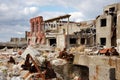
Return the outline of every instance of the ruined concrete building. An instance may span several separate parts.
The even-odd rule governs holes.
[[[90,80],[120,80],[120,67],[119,69],[120,64],[119,61],[120,63],[120,58],[115,56],[109,56],[111,57],[106,56],[92,55],[84,55],[76,54],[74,60],[74,64],[79,65],[79,67],[81,67],[87,71],[88,75],[84,77],[88,77],[89,79]],[[104,6],[103,14],[98,16],[96,19],[96,44],[101,44],[99,45],[106,46],[107,48],[111,48],[109,47],[113,46],[117,47],[118,52],[120,53],[120,34],[119,36],[120,30],[120,3],[116,3],[116,4],[109,5],[105,7]],[[82,74],[84,74],[83,72]]]
[[[107,47],[105,48],[109,48],[113,46],[117,47],[117,51],[120,53],[120,10],[120,3],[116,3],[116,4],[109,5],[103,8],[103,14],[97,16],[95,20],[86,21],[80,22],[73,22],[69,20],[69,19],[71,15],[66,15],[60,16],[46,20],[43,21],[43,19],[40,15],[40,17],[33,18],[30,20],[31,26],[31,31],[29,32],[27,32],[27,38],[28,44],[32,45],[37,44],[44,44],[57,47],[62,49],[66,47],[66,48],[75,47],[83,44],[90,47],[92,46],[101,45]],[[80,73],[81,77],[81,79],[86,80],[120,80],[120,67],[119,69],[120,63],[120,58],[116,56],[112,56],[108,57],[109,56],[90,55],[84,55],[78,54],[76,53],[75,55],[73,64],[77,67],[78,73]]]
[[[65,16],[61,16],[47,20],[44,21],[46,37],[46,43],[49,45],[54,45],[59,48],[65,48],[65,47],[67,48],[83,44],[93,45],[94,43],[94,36],[92,36],[93,34],[91,36],[91,33],[93,33],[91,29],[94,29],[94,21],[90,20],[92,21],[87,21],[78,23],[69,21],[69,19],[70,15],[63,15]]]
[[[93,46],[96,44],[98,44],[106,47],[109,48],[112,46],[119,47],[119,45],[120,47],[120,36],[118,35],[120,32],[119,25],[120,27],[120,22],[119,18],[120,14],[120,3],[116,3],[116,4],[109,5],[103,8],[103,14],[99,15],[95,20],[80,22],[71,22],[69,19],[71,15],[66,15],[60,16],[43,21],[43,19],[41,16],[34,18],[30,19],[31,29],[31,30],[27,35],[27,41],[30,42],[31,40],[32,44],[38,43],[37,44],[41,43],[40,44],[46,43],[46,44],[51,46],[55,46],[59,48],[63,47],[61,48],[67,47],[67,48],[78,45],[84,44],[89,46]],[[119,48],[118,49],[119,53],[120,52]]]
[[[99,44],[107,47],[108,48],[112,46],[117,46],[118,45],[119,47],[119,35],[120,29],[119,28],[120,24],[118,23],[120,23],[119,19],[120,9],[120,3],[116,3],[118,4],[107,5],[109,6],[104,7],[103,12],[103,14],[98,16],[96,19],[96,43],[100,43]]]
[[[60,48],[62,49],[66,47],[67,48],[80,45],[83,44],[90,45],[88,46],[93,46],[95,43],[95,21],[93,20],[81,22],[77,23],[78,22],[73,22],[69,21],[69,17],[72,15],[62,15],[64,16],[59,16],[54,18],[43,21],[43,18],[41,17],[32,18],[30,21],[31,25],[31,31],[29,32],[27,32],[27,38],[28,44],[39,44],[39,43],[41,44],[46,43],[48,45],[53,46],[57,46],[55,47]]]

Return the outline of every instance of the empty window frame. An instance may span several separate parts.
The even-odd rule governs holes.
[[[101,18],[100,23],[101,27],[105,27],[107,23],[107,22],[106,18],[102,19]]]
[[[81,42],[79,43],[84,44],[85,44],[85,38],[81,38]]]
[[[76,44],[77,43],[77,39],[75,38],[70,38],[70,44]]]
[[[100,44],[102,45],[106,45],[106,38],[100,38]]]
[[[56,44],[56,38],[51,38],[53,39],[49,39],[50,46],[55,46]]]
[[[115,7],[113,7],[109,8],[110,13],[111,12],[114,12],[115,11]]]

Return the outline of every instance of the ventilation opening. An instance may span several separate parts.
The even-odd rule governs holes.
[[[101,27],[105,27],[106,25],[106,21],[107,23],[106,19],[101,19]]]
[[[85,44],[85,38],[81,38],[81,44]]]
[[[110,72],[109,76],[110,74],[110,80],[116,80],[115,75],[116,77],[115,72],[115,68],[111,68],[109,72]]]
[[[100,41],[101,45],[106,45],[106,38],[100,38]]]
[[[70,38],[70,44],[76,44],[77,40],[76,38]]]
[[[50,45],[51,46],[55,46],[56,44],[56,39],[55,38],[53,39],[49,39]]]

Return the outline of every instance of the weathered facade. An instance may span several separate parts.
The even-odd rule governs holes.
[[[40,17],[33,18],[30,20],[31,26],[31,31],[29,32],[27,32],[27,38],[28,44],[32,45],[37,44],[42,44],[46,43],[47,45],[54,46],[61,49],[73,47],[75,47],[83,44],[87,46],[92,46],[92,47],[98,44],[106,47],[109,48],[112,46],[114,46],[118,48],[118,52],[120,53],[120,10],[120,3],[116,3],[118,4],[107,5],[109,6],[104,7],[103,14],[98,16],[96,19],[96,20],[85,21],[81,22],[73,22],[69,21],[69,19],[71,15],[66,15],[60,16],[43,21],[43,19],[40,15]],[[100,55],[96,54],[100,52],[90,54],[84,51],[79,54],[80,50],[79,49],[77,53],[77,48],[75,48],[76,51],[74,55],[75,55],[73,63],[73,66],[75,66],[79,67],[80,71],[81,71],[80,76],[82,80],[120,80],[120,68],[119,70],[120,62],[120,58],[117,56],[110,55],[108,56],[103,56],[106,54]],[[95,47],[97,52],[97,50],[100,50]],[[67,80],[69,79],[64,79]]]
[[[118,7],[117,10],[119,11],[116,12],[117,16],[116,15],[117,19],[117,25],[116,23],[117,27],[117,35],[118,33],[117,38],[117,46],[119,54],[120,52],[120,34],[119,36],[120,32],[120,3],[118,3],[117,6]]]
[[[44,22],[45,27],[46,39],[46,44],[55,46],[58,48],[62,48],[62,49],[66,47],[67,48],[83,44],[89,45],[93,46],[91,45],[94,45],[95,39],[95,22],[94,20],[81,22],[78,23],[69,21],[69,19],[70,15],[63,15],[65,16],[60,16],[55,18],[49,19],[45,21]]]
[[[68,30],[69,20],[70,15],[63,15],[65,16],[60,16],[55,18],[49,19],[45,21],[44,22],[45,27],[46,39],[46,44],[52,46],[58,46],[62,48],[66,47],[66,35],[68,34]],[[61,20],[66,19],[68,20],[66,21],[65,22],[65,23]],[[65,25],[66,25],[66,27],[62,27]]]
[[[116,42],[118,37],[116,37],[120,34],[118,34],[119,30],[119,23],[118,14],[120,10],[120,3],[116,3],[118,4],[107,5],[109,6],[104,7],[103,12],[103,14],[98,16],[96,19],[96,43],[107,47],[108,48],[112,46],[117,46],[117,42]]]
[[[40,16],[30,19],[30,25],[31,31],[29,32],[27,32],[27,40],[28,44],[32,45],[39,44],[44,44],[45,42],[44,28],[43,24],[43,20],[42,16]]]
[[[76,54],[74,60],[74,65],[84,66],[83,67],[87,69],[88,76],[85,76],[89,78],[89,80],[120,80],[120,70],[119,66],[120,58],[115,56],[111,56],[107,57],[109,56],[92,55],[86,55],[88,54],[84,55]],[[119,54],[120,52],[120,34],[119,36],[120,30],[120,3],[116,3],[116,4],[109,5],[105,7],[104,6],[103,14],[98,16],[96,19],[96,44],[98,44],[106,47],[109,48],[113,46],[117,47]]]
[[[82,66],[87,69],[89,70],[85,73],[88,73],[88,76],[85,76],[89,78],[89,80],[120,80],[120,71],[119,67],[120,65],[119,61],[120,63],[120,58],[113,56],[110,57],[106,56],[94,56],[84,55],[76,54],[75,57],[74,61],[74,65],[77,65]]]

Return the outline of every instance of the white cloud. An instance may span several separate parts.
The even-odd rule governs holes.
[[[12,34],[12,36],[24,36],[23,32],[30,29],[29,23],[29,19],[32,17],[41,16],[43,16],[44,21],[46,19],[47,19],[62,15],[67,14],[71,14],[70,20],[75,21],[81,21],[91,19],[95,19],[96,16],[102,13],[103,7],[116,2],[119,2],[119,0],[93,0],[95,1],[88,0],[82,1],[84,0],[11,0],[13,1],[7,0],[0,0],[0,37],[1,41],[3,38],[4,40],[10,38]],[[49,7],[50,11],[45,10],[45,9],[42,11],[40,10],[42,5],[43,9],[46,5],[48,6],[56,6],[57,9],[57,6],[63,6],[61,7],[69,10],[71,7],[73,10],[73,12],[69,11],[71,12],[64,11],[66,12],[60,12],[59,10],[55,11],[51,11],[54,10],[50,7]]]
[[[72,12],[68,14],[72,14],[71,15],[70,19],[73,21],[80,22],[78,21],[83,21],[85,16],[82,12]]]
[[[0,11],[7,11],[8,10],[8,6],[6,4],[2,3],[1,5],[0,3]]]
[[[16,32],[17,34],[22,35],[25,33],[23,32]]]
[[[51,1],[49,0],[26,0],[25,3],[27,5],[37,5],[42,6],[51,4]]]
[[[46,20],[47,19],[56,17],[62,15],[67,14],[63,12],[50,12],[46,11],[44,12],[37,13],[39,14],[36,16],[43,16],[43,19]]]
[[[24,8],[24,14],[27,15],[36,13],[38,9],[36,8],[38,7],[28,7]]]

